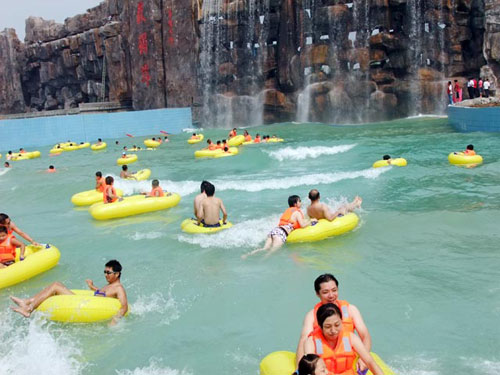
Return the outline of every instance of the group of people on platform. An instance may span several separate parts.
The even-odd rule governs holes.
[[[488,98],[490,94],[491,83],[488,78],[482,79],[469,78],[466,85],[468,93],[469,99],[472,99],[480,97],[484,97]],[[458,81],[459,80],[454,80],[454,83],[448,80],[447,88],[447,92],[449,103],[449,105],[452,105],[463,100],[463,90]]]

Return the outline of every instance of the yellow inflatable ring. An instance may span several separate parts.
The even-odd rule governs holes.
[[[51,154],[58,154],[64,152],[65,150],[61,147],[59,148],[55,147],[53,148],[48,152]]]
[[[190,139],[186,141],[190,144],[195,144],[200,142],[204,139],[204,135],[202,134],[197,134],[198,138],[196,139]]]
[[[147,197],[143,195],[137,195],[126,197],[121,201],[105,204],[101,202],[93,205],[88,209],[93,218],[97,220],[105,220],[126,217],[134,215],[167,209],[175,206],[179,203],[181,199],[180,195],[174,193],[163,197]]]
[[[280,138],[269,138],[266,143],[273,143],[284,142],[284,139]]]
[[[91,146],[91,150],[96,151],[102,150],[107,148],[107,144],[104,142],[102,142],[99,146],[96,142],[96,144],[92,144]]]
[[[229,145],[227,146],[238,146],[240,145],[244,142],[245,138],[243,135],[238,135],[228,140],[227,144]]]
[[[14,155],[11,159],[11,160],[16,161],[26,160],[30,159],[39,158],[41,155],[40,151],[34,151],[32,152],[18,153]]]
[[[287,238],[287,242],[291,243],[300,242],[311,242],[323,240],[329,237],[341,235],[354,229],[359,224],[359,219],[357,215],[351,212],[341,217],[338,217],[331,221],[324,219],[319,220],[315,225],[297,229],[292,231]]]
[[[205,157],[216,157],[216,155],[222,154],[225,152],[221,149],[211,150],[204,149],[202,150],[195,151],[194,156],[198,158]],[[229,147],[229,154],[237,154],[238,152],[238,148],[236,147]]]
[[[206,234],[218,232],[222,230],[227,229],[232,227],[232,223],[228,222],[224,225],[220,219],[220,227],[206,227],[202,224],[198,225],[196,220],[188,218],[184,220],[181,224],[181,228],[184,232],[192,234],[198,234],[202,233]]]
[[[117,164],[120,165],[131,164],[137,161],[138,159],[137,155],[135,154],[129,154],[125,156],[127,157],[121,157],[117,159]]]
[[[111,320],[121,309],[121,304],[118,299],[107,297],[98,297],[94,296],[94,292],[90,290],[71,290],[75,295],[59,295],[53,296],[44,301],[36,310],[44,313],[47,318],[51,320],[61,322],[84,323],[88,323]]]
[[[151,170],[149,169],[143,169],[131,175],[134,177],[130,177],[126,179],[128,180],[134,180],[139,181],[146,180],[150,177],[151,173]]]
[[[228,152],[222,152],[214,155],[213,158],[221,158],[230,156],[234,156],[238,154],[239,152],[238,148],[236,147],[230,147],[228,150]]]
[[[260,375],[291,375],[296,369],[296,354],[288,351],[278,351],[269,354],[260,362]],[[394,375],[393,370],[375,353],[370,353],[385,375]],[[353,366],[355,374],[356,372],[356,361]],[[368,371],[367,375],[372,375],[371,371]]]
[[[63,147],[65,151],[74,151],[79,149],[78,145],[76,143],[72,143],[72,145],[62,146]]]
[[[402,158],[394,158],[396,159],[391,159],[391,160],[390,164],[389,164],[387,160],[379,160],[374,163],[372,167],[374,168],[385,167],[390,165],[392,166],[397,166],[402,167],[407,166],[407,162],[406,159]]]
[[[482,156],[478,155],[471,156],[467,155],[466,155],[462,152],[458,152],[460,153],[451,153],[448,155],[448,159],[451,164],[458,165],[478,164],[482,164],[483,160]]]
[[[25,260],[20,262],[20,249],[16,248],[16,262],[8,267],[0,269],[0,289],[14,285],[29,279],[50,269],[56,266],[60,257],[60,253],[58,249],[51,245],[43,245],[39,247],[31,245],[25,247]]]
[[[154,141],[151,139],[146,139],[144,142],[145,146],[153,148],[155,148],[160,146],[160,142],[156,141]]]
[[[90,143],[89,142],[85,142],[85,143],[80,144],[77,146],[79,150],[80,149],[86,148],[90,147]]]
[[[71,201],[75,206],[87,206],[91,205],[95,203],[103,202],[103,192],[93,189],[95,190],[90,190],[77,193],[72,196]],[[119,197],[123,196],[123,190],[116,188],[116,192]]]

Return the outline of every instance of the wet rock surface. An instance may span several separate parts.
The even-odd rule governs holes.
[[[295,0],[181,0],[173,2],[162,0],[107,0],[83,14],[68,18],[62,24],[36,17],[26,19],[26,38],[22,44],[12,29],[0,32],[0,114],[77,108],[79,104],[106,101],[129,103],[136,109],[192,106],[195,119],[207,125],[220,126],[234,123],[238,125],[293,120],[347,123],[388,119],[420,113],[441,113],[447,108],[446,83],[457,79],[464,89],[464,98],[468,99],[466,85],[468,77],[488,78],[495,89],[500,72],[500,4],[495,0],[420,1],[416,0],[361,0],[353,2],[334,0],[311,2]]]

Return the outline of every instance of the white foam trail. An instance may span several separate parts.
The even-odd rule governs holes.
[[[390,368],[394,369],[395,373],[403,375],[440,375],[440,372],[435,369],[439,367],[437,359],[435,359],[420,357],[407,357],[401,358],[401,357],[389,363],[388,364]]]
[[[144,367],[140,368],[138,367],[133,370],[127,370],[129,369],[121,370],[116,370],[117,375],[191,375],[193,374],[185,369],[181,370],[172,369],[168,367],[163,366],[160,360],[153,358],[149,360],[150,362],[149,366]]]
[[[35,374],[74,375],[80,374],[86,365],[78,362],[76,358],[81,356],[74,339],[64,336],[64,332],[59,330],[49,333],[47,328],[50,324],[38,317],[24,320],[19,324],[20,318],[7,312],[0,314],[0,340],[4,351],[0,357],[0,374],[30,375]]]
[[[1,170],[0,171],[0,176],[1,176],[7,173],[12,169],[10,168],[5,168]]]
[[[489,360],[480,358],[470,358],[460,357],[461,361],[464,362],[465,366],[471,368],[470,373],[476,374],[493,375],[497,375],[500,371],[500,361]]]
[[[164,237],[164,233],[158,232],[145,232],[147,233],[141,232],[135,232],[134,234],[128,235],[127,234],[127,238],[136,241],[147,239],[155,239],[159,238]]]
[[[185,128],[181,130],[186,133],[200,132],[204,130],[203,128]]]
[[[217,180],[211,181],[216,187],[216,191],[234,190],[238,191],[257,192],[265,190],[278,190],[287,189],[300,186],[315,186],[325,184],[331,184],[339,181],[360,178],[374,179],[383,173],[387,172],[391,168],[371,168],[366,170],[329,173],[322,173],[291,177],[286,177],[263,180],[259,180],[255,178],[250,180],[235,178],[233,181],[230,176],[223,180]],[[199,191],[201,181],[182,181],[160,180],[160,186],[168,191],[177,193],[182,196],[186,196]],[[147,181],[137,181],[116,179],[116,187],[122,189],[125,195],[137,194],[141,192],[146,192],[151,190],[151,182]]]
[[[164,317],[160,321],[161,324],[168,325],[172,322],[180,318],[180,313],[178,304],[173,296],[172,291],[174,284],[171,284],[169,288],[168,294],[166,298],[161,292],[156,292],[148,296],[140,295],[135,302],[131,304],[131,308],[130,310],[132,314],[142,317],[155,313],[162,315]]]
[[[256,247],[263,244],[269,231],[279,222],[279,216],[270,216],[264,218],[249,220],[234,224],[231,228],[212,234],[202,235],[182,234],[178,235],[178,241],[200,246],[203,248],[208,248],[215,247],[228,249],[232,249],[240,247]]]
[[[290,160],[303,160],[309,158],[317,158],[323,155],[333,155],[346,152],[350,150],[356,146],[356,144],[351,144],[347,145],[343,145],[328,147],[324,146],[304,147],[287,147],[274,151],[265,151],[270,157],[279,161]]]

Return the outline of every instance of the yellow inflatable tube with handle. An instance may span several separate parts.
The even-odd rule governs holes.
[[[18,153],[14,155],[11,159],[11,160],[16,161],[26,160],[30,159],[39,158],[41,155],[40,151],[31,151],[33,152]]]
[[[144,142],[145,146],[148,147],[155,148],[159,147],[161,143],[155,140],[154,142],[152,139],[146,139]]]
[[[120,165],[132,164],[138,160],[138,156],[135,154],[129,154],[124,157],[123,156],[117,159],[117,164]]]
[[[207,157],[211,157],[211,158],[215,157],[220,154],[222,154],[225,152],[221,149],[211,150],[206,149],[202,149],[202,150],[195,151],[194,156],[198,158]],[[228,147],[229,153],[225,153],[228,154],[236,154],[239,152],[237,147]]]
[[[88,142],[84,142],[86,143],[82,143],[77,145],[78,149],[81,149],[90,147],[90,143]]]
[[[128,180],[134,180],[139,181],[146,180],[150,177],[151,173],[151,170],[149,169],[142,169],[144,170],[140,170],[137,172],[132,174],[133,177],[131,177],[125,178]]]
[[[43,313],[49,319],[53,321],[77,323],[90,323],[110,320],[118,313],[122,306],[119,300],[115,298],[94,296],[94,292],[90,290],[70,290],[75,294],[71,295],[57,295],[50,297],[41,304],[36,310]]]
[[[238,148],[236,147],[229,147],[227,152],[224,151],[220,153],[214,155],[213,158],[221,158],[230,156],[234,156],[238,154],[239,152]]]
[[[96,203],[89,208],[89,211],[93,218],[97,220],[106,220],[125,217],[156,211],[167,209],[175,206],[180,202],[181,198],[179,194],[173,193],[162,197],[147,197],[144,195],[137,195],[126,197],[121,201],[117,201],[113,203]]]
[[[466,155],[462,152],[459,152],[455,153],[451,153],[448,155],[448,159],[451,164],[458,165],[480,164],[484,161],[481,155],[477,155],[477,154],[472,156],[468,155]]]
[[[107,146],[106,142],[102,142],[99,146],[96,142],[96,144],[93,144],[90,146],[91,150],[96,151],[103,150],[107,148]]]
[[[273,143],[284,142],[284,139],[280,138],[269,138],[266,143]]]
[[[289,351],[277,351],[267,355],[260,363],[260,375],[292,375],[296,370],[296,354]],[[375,353],[371,352],[371,354],[375,361],[382,370],[385,375],[395,375],[394,371]],[[356,361],[353,366],[354,370],[354,373],[356,373]],[[372,371],[368,371],[367,375],[372,375]]]
[[[226,224],[223,224],[221,219],[219,222],[220,226],[216,227],[206,227],[202,224],[198,225],[197,220],[189,218],[184,220],[181,224],[181,228],[184,232],[192,234],[206,234],[215,233],[225,229],[232,228],[232,222],[226,222]]]
[[[0,289],[14,285],[29,279],[50,269],[56,266],[60,258],[60,253],[58,249],[52,245],[45,245],[39,246],[30,245],[25,247],[25,259],[20,262],[20,248],[16,248],[16,259],[15,263],[5,268],[0,269]]]
[[[351,212],[343,216],[338,217],[331,221],[324,219],[319,220],[315,225],[305,227],[293,230],[287,238],[287,242],[291,243],[302,242],[313,242],[322,240],[333,236],[337,236],[353,230],[359,224],[359,218],[356,214]]]
[[[92,190],[85,191],[77,193],[72,196],[71,201],[75,206],[88,206],[99,202],[103,202],[103,192],[94,189]],[[123,190],[116,188],[116,193],[119,197],[123,196]]]
[[[232,146],[233,147],[241,145],[245,140],[245,137],[242,135],[238,135],[232,138],[227,141],[228,146]]]
[[[191,144],[195,144],[200,142],[204,139],[204,135],[202,134],[197,134],[197,137],[199,137],[195,139],[191,139],[187,140],[187,143]]]
[[[397,166],[402,167],[407,166],[407,162],[406,159],[402,158],[394,158],[396,159],[391,159],[390,164],[389,163],[387,160],[379,160],[374,163],[372,167],[375,168],[377,168],[389,166]]]

